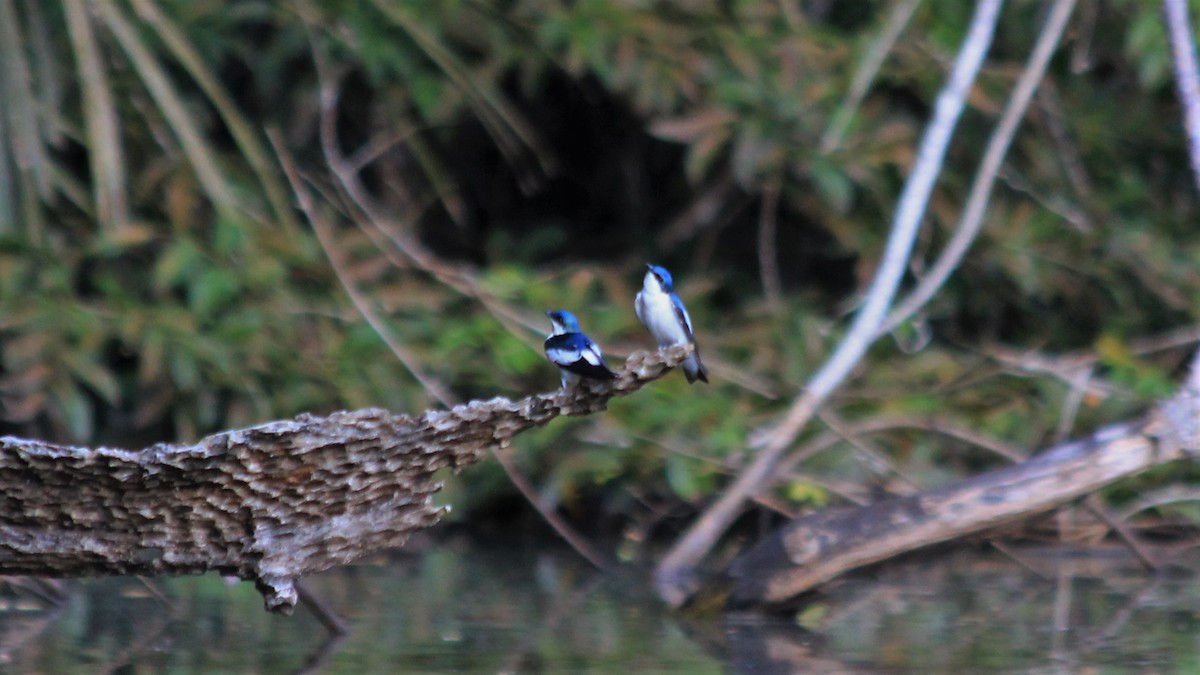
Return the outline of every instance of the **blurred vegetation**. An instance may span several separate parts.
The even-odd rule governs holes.
[[[645,260],[675,271],[715,378],[708,388],[670,377],[602,415],[540,429],[521,442],[516,459],[545,502],[579,519],[646,534],[710,494],[745,461],[755,429],[774,418],[830,350],[874,269],[916,144],[969,19],[969,2],[613,2],[600,0],[241,2],[110,0],[28,3],[0,2],[0,409],[4,432],[71,442],[132,446],[199,435],[307,411],[372,406],[415,412],[436,404],[355,307],[329,262],[338,259],[351,287],[424,371],[460,399],[550,390],[559,378],[541,354],[544,309],[572,308],[614,361],[651,343],[631,311]],[[922,313],[876,345],[856,378],[833,399],[780,486],[774,506],[794,511],[937,483],[1006,461],[950,427],[1026,452],[1142,410],[1172,387],[1197,338],[1175,332],[1200,320],[1200,229],[1163,31],[1156,3],[1082,1],[1005,163],[983,234],[944,289]],[[1044,18],[1043,2],[1010,2],[929,209],[910,274],[915,283],[957,223],[978,159]],[[453,481],[447,498],[466,513],[490,510],[515,494],[494,462]],[[266,129],[295,157],[331,237],[322,242],[299,213]],[[886,55],[860,101],[848,95],[856,70],[874,48]],[[321,142],[323,122],[364,194],[355,194]],[[880,42],[894,11],[907,3],[916,10],[895,44]]]

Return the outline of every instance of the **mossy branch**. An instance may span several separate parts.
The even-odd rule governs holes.
[[[457,470],[482,460],[491,448],[507,446],[515,435],[563,415],[586,415],[603,411],[611,398],[631,393],[668,372],[691,352],[687,346],[631,354],[615,381],[586,381],[578,388],[512,400],[498,396],[412,417],[375,408],[318,416],[309,414],[209,436],[192,445],[159,444],[140,450],[73,447],[11,437],[0,437],[0,573],[65,577],[116,574],[162,575],[213,571],[254,581],[271,611],[290,612],[297,600],[296,579],[403,543],[413,531],[436,524],[445,508],[433,505],[432,497],[442,486],[435,473],[446,466]]]

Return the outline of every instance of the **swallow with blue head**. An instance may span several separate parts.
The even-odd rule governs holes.
[[[694,352],[681,364],[689,384],[698,380],[708,383],[707,371],[696,346],[692,321],[683,303],[674,290],[672,276],[665,268],[648,263],[642,290],[636,295],[635,310],[638,318],[656,340],[659,347],[684,344],[691,344]]]
[[[570,312],[563,309],[545,312],[552,322],[552,332],[545,341],[544,346],[548,359],[560,368],[562,386],[566,388],[577,385],[582,378],[605,380],[615,379],[616,375],[605,363],[600,347],[585,334],[581,332],[577,318]]]

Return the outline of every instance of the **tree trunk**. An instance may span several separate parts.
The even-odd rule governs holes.
[[[295,579],[403,543],[413,531],[435,524],[445,509],[434,505],[431,498],[442,486],[433,474],[446,466],[458,469],[479,461],[491,447],[505,447],[516,434],[561,415],[582,415],[602,411],[611,397],[628,394],[666,373],[691,352],[686,346],[632,354],[617,379],[609,382],[588,381],[579,388],[513,400],[498,397],[412,417],[375,409],[337,412],[325,417],[308,415],[210,436],[193,445],[157,445],[141,450],[71,447],[9,437],[0,438],[0,574],[75,576],[111,574],[181,574],[213,571],[254,581],[271,610],[289,612],[297,602]]]

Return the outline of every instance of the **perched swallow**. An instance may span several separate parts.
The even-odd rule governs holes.
[[[645,276],[642,290],[637,294],[635,308],[638,318],[654,337],[660,347],[683,344],[692,344],[693,352],[681,365],[690,384],[698,380],[708,382],[706,367],[702,364],[699,352],[696,348],[693,327],[689,314],[673,288],[673,281],[669,272],[663,267],[647,264],[648,271]]]
[[[605,364],[600,347],[581,331],[576,316],[565,310],[545,312],[552,322],[553,332],[545,341],[544,346],[548,359],[560,368],[563,388],[577,384],[582,377],[601,380],[610,380],[617,376]]]

